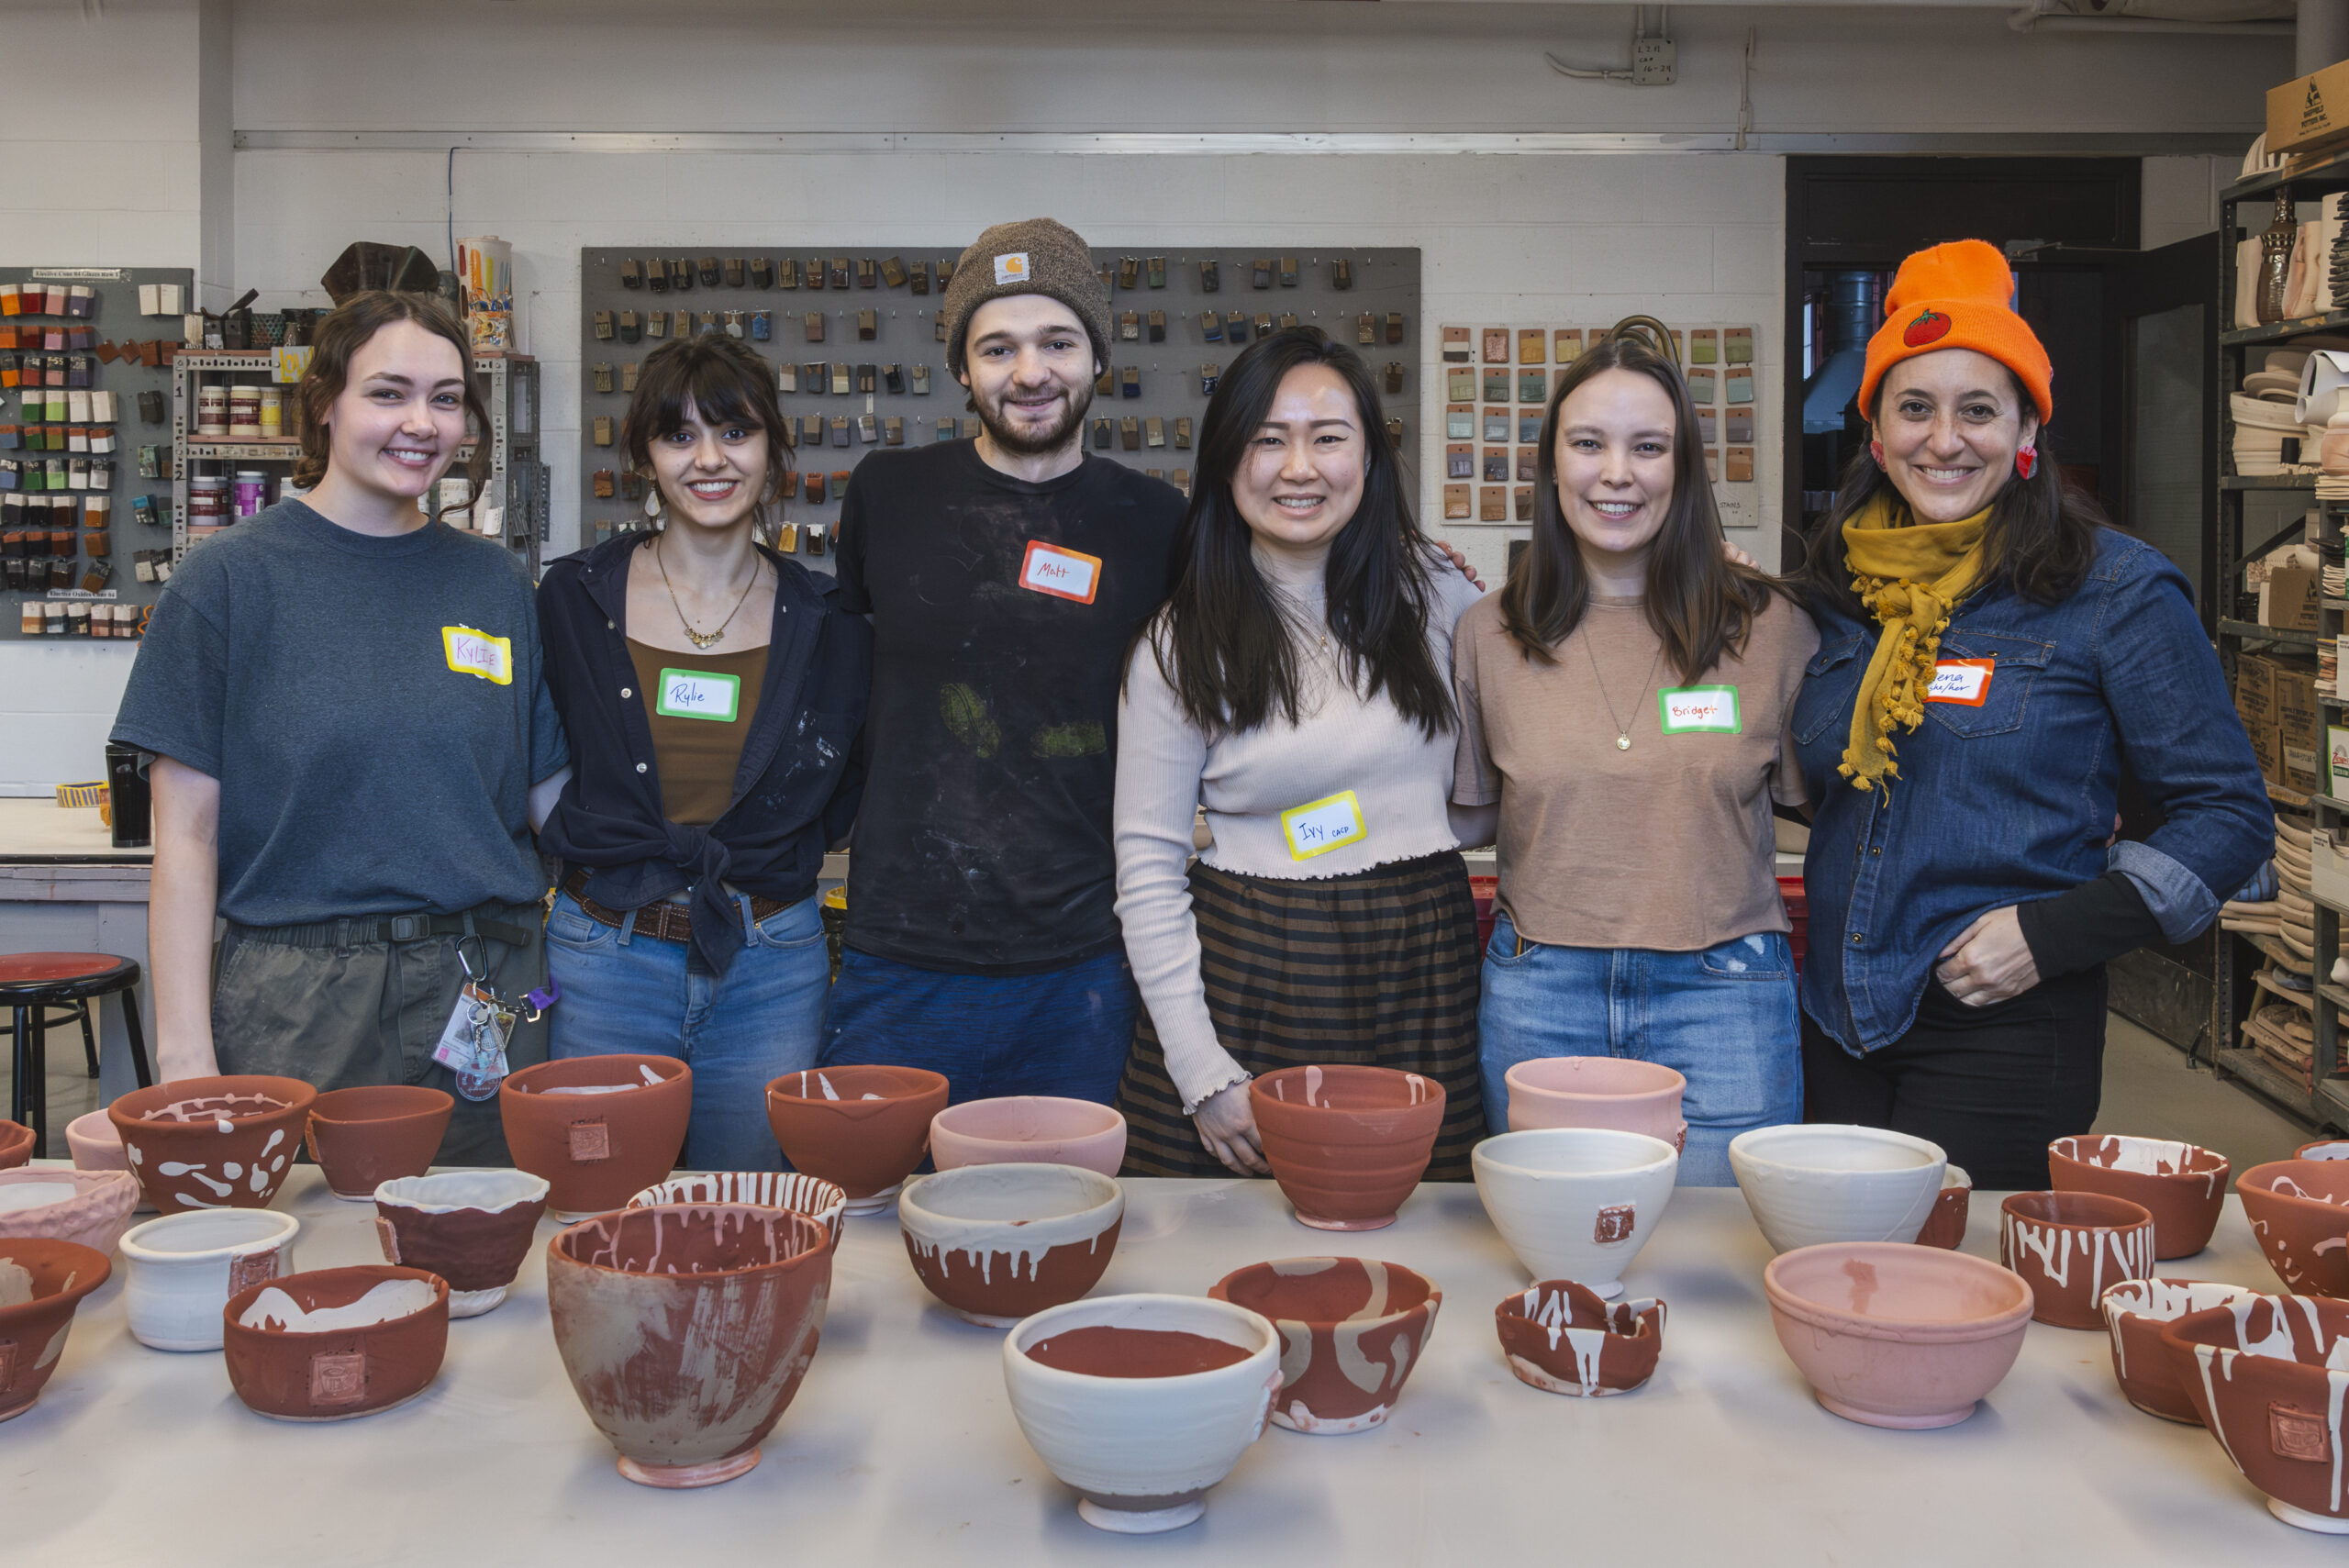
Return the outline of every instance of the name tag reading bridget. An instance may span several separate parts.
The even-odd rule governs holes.
[[[1023,588],[1087,605],[1095,601],[1103,562],[1099,558],[1035,540],[1028,542],[1019,582]]]
[[[660,673],[660,685],[656,700],[656,713],[665,717],[692,718],[729,723],[736,719],[739,701],[740,678],[729,674],[664,667]]]

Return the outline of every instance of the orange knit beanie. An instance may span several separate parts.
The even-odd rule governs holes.
[[[2053,419],[2052,365],[2039,339],[2009,305],[2014,290],[2013,275],[2001,251],[1985,241],[1967,239],[1941,244],[1911,254],[1902,262],[1885,302],[1886,322],[1870,339],[1857,402],[1864,415],[1868,414],[1881,378],[1893,364],[1920,354],[1951,349],[1969,349],[2008,366],[2035,402],[2042,423]]]

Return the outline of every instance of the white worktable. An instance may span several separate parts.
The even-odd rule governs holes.
[[[548,1325],[540,1240],[507,1306],[453,1325],[439,1381],[410,1406],[345,1424],[293,1426],[252,1416],[232,1396],[220,1355],[154,1352],[128,1336],[120,1273],[83,1307],[59,1371],[32,1411],[0,1427],[0,1559],[20,1564],[565,1564],[752,1563],[762,1565],[1161,1563],[1654,1568],[1792,1564],[2339,1564],[2344,1545],[2278,1524],[2204,1431],[2138,1414],[2116,1392],[2104,1335],[2032,1326],[2019,1363],[1971,1420],[1943,1431],[1892,1432],[1854,1425],[1820,1409],[1775,1340],[1759,1279],[1770,1254],[1735,1191],[1683,1190],[1626,1284],[1670,1303],[1660,1371],[1642,1392],[1588,1402],[1539,1392],[1513,1379],[1497,1351],[1493,1306],[1525,1280],[1467,1185],[1423,1185],[1393,1229],[1348,1240],[1296,1225],[1272,1183],[1131,1181],[1121,1245],[1098,1292],[1201,1292],[1230,1269],[1267,1258],[1349,1250],[1419,1269],[1446,1293],[1441,1320],[1387,1426],[1368,1433],[1315,1438],[1272,1428],[1210,1495],[1204,1521],[1161,1538],[1111,1538],[1088,1527],[1023,1439],[1005,1400],[998,1331],[967,1326],[929,1299],[909,1268],[893,1215],[848,1219],[819,1351],[799,1394],[748,1475],[701,1492],[656,1492],[626,1482],[564,1379]],[[304,1268],[378,1261],[370,1207],[334,1201],[304,1166],[279,1202],[304,1220],[295,1260]],[[2164,1272],[2277,1288],[2232,1197],[2212,1250]],[[1997,1201],[1977,1194],[1966,1250],[1995,1257]]]

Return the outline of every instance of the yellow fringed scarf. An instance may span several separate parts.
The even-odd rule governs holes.
[[[1918,524],[1896,496],[1879,495],[1842,525],[1842,536],[1854,591],[1883,628],[1856,696],[1840,773],[1863,791],[1898,775],[1892,734],[1896,724],[1912,732],[1922,720],[1921,699],[1934,677],[1939,643],[1952,607],[1979,584],[1983,574],[1982,539],[1989,509],[1953,523]]]

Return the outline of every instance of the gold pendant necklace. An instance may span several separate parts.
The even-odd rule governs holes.
[[[696,649],[707,650],[720,641],[757,581],[759,562],[755,550],[752,555],[751,574],[735,606],[718,628],[707,633],[699,632],[685,617],[661,557],[659,542],[657,539],[652,547],[655,560],[685,633]]]
[[[1591,645],[1586,625],[1584,646],[1593,672],[1594,683],[1609,713],[1610,722],[1617,730],[1615,744],[1619,751],[1629,751],[1631,744],[1627,727],[1617,715],[1607,694]],[[1638,703],[1634,707],[1634,721],[1644,703],[1648,688],[1653,686],[1655,672],[1661,659],[1662,646],[1660,640]]]

